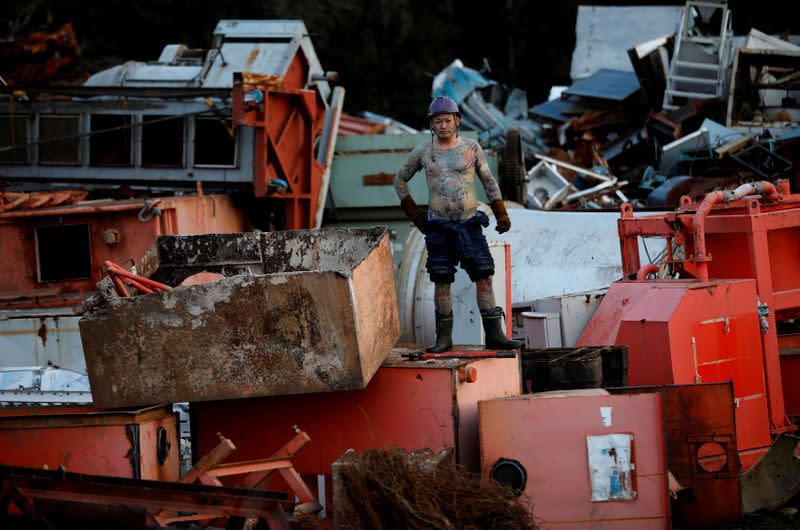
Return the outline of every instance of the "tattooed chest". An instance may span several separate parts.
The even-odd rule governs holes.
[[[472,175],[456,174],[440,174],[428,179],[428,187],[431,194],[442,197],[455,198],[462,198],[472,193],[474,186],[474,172]]]

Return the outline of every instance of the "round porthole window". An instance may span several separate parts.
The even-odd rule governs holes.
[[[518,461],[513,459],[501,458],[493,465],[490,475],[492,479],[502,484],[509,486],[519,496],[525,488],[527,481],[527,473],[523,465]]]

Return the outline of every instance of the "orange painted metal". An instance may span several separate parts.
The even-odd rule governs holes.
[[[506,284],[506,301],[505,314],[508,316],[505,318],[506,326],[506,335],[509,337],[513,337],[513,319],[511,318],[512,314],[512,297],[511,266],[511,247],[507,243],[505,246],[505,274],[507,279]]]
[[[789,411],[800,411],[800,396],[794,393],[782,368],[800,376],[800,363],[781,357],[777,324],[800,316],[800,276],[797,271],[800,243],[800,195],[790,193],[788,181],[778,181],[775,186],[769,183],[752,183],[733,190],[711,194],[699,205],[684,196],[676,212],[634,217],[631,205],[625,204],[618,224],[624,275],[631,280],[641,267],[638,247],[640,237],[664,237],[668,244],[668,266],[684,280],[638,282],[650,287],[637,287],[635,282],[624,281],[612,286],[613,297],[604,300],[579,343],[585,345],[633,342],[636,351],[631,350],[630,373],[648,374],[647,384],[658,384],[690,381],[673,379],[662,369],[661,379],[654,379],[661,362],[652,363],[649,352],[656,351],[658,360],[669,354],[675,366],[690,365],[699,354],[705,367],[700,375],[703,382],[733,379],[737,404],[737,427],[742,464],[747,467],[757,460],[768,442],[763,430],[762,393],[767,399],[767,433],[776,434],[796,429],[786,416]],[[736,325],[742,324],[745,312],[750,314],[746,342],[758,353],[760,368],[755,368],[753,359],[741,357],[743,346],[728,347],[727,324],[699,327],[701,320],[691,320],[705,312],[677,299],[695,290],[710,288],[727,300],[728,308],[715,302],[718,314],[702,318],[723,318],[733,313],[742,315]],[[649,288],[659,291],[648,296],[648,302],[677,307],[686,314],[659,320],[661,326],[648,320],[654,312],[640,298]],[[755,296],[734,295],[718,289],[727,285],[724,280],[751,279],[755,286]],[[620,322],[623,315],[628,322],[628,336],[622,339]],[[692,295],[695,304],[705,303],[695,291]],[[792,404],[787,407],[783,394],[792,395]],[[700,349],[693,345],[692,338],[707,345]],[[635,374],[630,383],[641,384]],[[682,293],[673,290],[677,284]],[[683,322],[683,331],[676,323]]]
[[[224,464],[220,463],[237,449],[232,442],[218,433],[220,443],[196,463],[178,482],[185,484],[200,483],[206,485],[224,486],[218,477],[247,474],[235,487],[239,489],[257,489],[275,470],[281,475],[300,504],[297,508],[310,512],[320,511],[321,507],[307,485],[294,469],[290,460],[294,454],[311,441],[309,436],[295,427],[295,436],[268,459],[253,461]],[[199,517],[180,516],[173,512],[163,511],[155,515],[158,522],[163,526],[180,521],[182,522],[212,518],[209,514],[203,514]]]
[[[761,355],[761,334],[756,303],[756,285],[754,280],[720,280],[703,283],[687,280],[657,281],[625,281],[613,283],[579,341],[577,345],[616,344],[628,346],[628,382],[632,386],[733,381],[736,410],[738,447],[740,451],[766,452],[771,442],[768,404]]]
[[[667,482],[667,467],[662,425],[662,395],[656,392],[627,395],[609,395],[601,390],[579,390],[482,401],[478,403],[480,427],[481,473],[489,478],[493,465],[502,459],[517,460],[527,471],[527,481],[520,498],[530,509],[540,529],[670,529]],[[633,434],[633,468],[631,479],[637,496],[632,500],[591,501],[593,492],[587,453],[587,436],[601,436],[610,434]]]
[[[800,417],[800,387],[797,383],[800,379],[800,333],[792,333],[794,334],[779,335],[778,338],[780,354],[780,362],[781,372],[784,394],[784,401],[787,415],[796,419]]]
[[[253,188],[255,197],[275,199],[283,202],[285,212],[284,229],[306,229],[314,227],[324,167],[315,157],[315,146],[323,128],[327,109],[319,93],[313,90],[305,90],[296,83],[286,82],[283,88],[247,84],[235,78],[233,89],[233,121],[235,125],[254,127],[255,160],[253,171]],[[297,55],[285,80],[292,78],[291,72],[302,72],[301,56]],[[269,186],[273,179],[279,179],[288,183],[288,189],[282,190]],[[245,94],[259,92],[263,100],[259,102],[246,101]]]
[[[520,393],[519,359],[491,358],[472,360],[453,359],[425,361],[405,361],[400,355],[414,350],[397,346],[364,390],[196,403],[191,404],[193,437],[198,455],[207,452],[217,444],[216,432],[223,432],[237,443],[237,456],[247,459],[267,458],[284,443],[283,434],[295,424],[300,424],[316,443],[292,458],[293,467],[302,474],[330,475],[332,463],[350,448],[357,450],[393,446],[408,450],[427,448],[437,451],[450,447],[455,447],[457,461],[474,470],[478,470],[477,401]],[[459,368],[474,368],[477,377],[474,382],[460,381]]]
[[[89,407],[0,407],[0,464],[25,467],[57,469],[62,466],[68,471],[96,475],[175,481],[179,476],[179,444],[176,415],[169,406],[159,406],[136,410],[106,410]]]
[[[138,214],[149,205],[143,200],[96,201],[30,210],[12,210],[0,214],[0,284],[0,309],[13,309],[72,306],[80,302],[90,292],[95,291],[95,285],[105,274],[103,263],[106,259],[123,265],[138,262],[158,234],[194,234],[214,232],[240,232],[247,228],[244,212],[225,195],[199,195],[163,198],[159,206],[162,215],[153,215],[149,220],[141,221]],[[91,277],[56,281],[40,281],[36,243],[36,228],[84,224],[88,226],[91,258]],[[120,235],[119,243],[108,245],[103,237],[107,230],[116,230]]]
[[[106,273],[112,280],[117,288],[119,294],[124,297],[128,297],[129,294],[122,284],[125,283],[131,285],[140,291],[141,293],[148,294],[158,291],[172,291],[171,287],[159,282],[156,282],[148,278],[136,275],[107,259],[103,264],[106,269]]]

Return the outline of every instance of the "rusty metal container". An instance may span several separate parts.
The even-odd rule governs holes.
[[[120,298],[107,278],[97,285],[104,301],[82,317],[80,327],[94,402],[107,408],[161,402],[195,401],[360,389],[365,387],[400,335],[388,232],[382,227],[366,229],[331,229],[281,232],[159,237],[136,268],[136,273],[170,285],[178,285],[199,273],[214,273],[220,279],[207,283],[179,286],[170,291]]]
[[[0,464],[23,467],[58,469],[61,465],[69,472],[152,480],[176,481],[180,475],[179,461],[180,447],[177,416],[170,406],[159,406],[140,409],[108,411],[89,406],[57,407],[0,407]]]

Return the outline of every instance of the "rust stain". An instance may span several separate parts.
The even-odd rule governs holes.
[[[246,61],[246,64],[248,67],[252,65],[257,57],[260,51],[258,47],[255,47],[250,53]]]
[[[41,325],[38,330],[37,334],[42,341],[43,347],[46,347],[47,337],[48,330],[44,318],[40,318]]]

